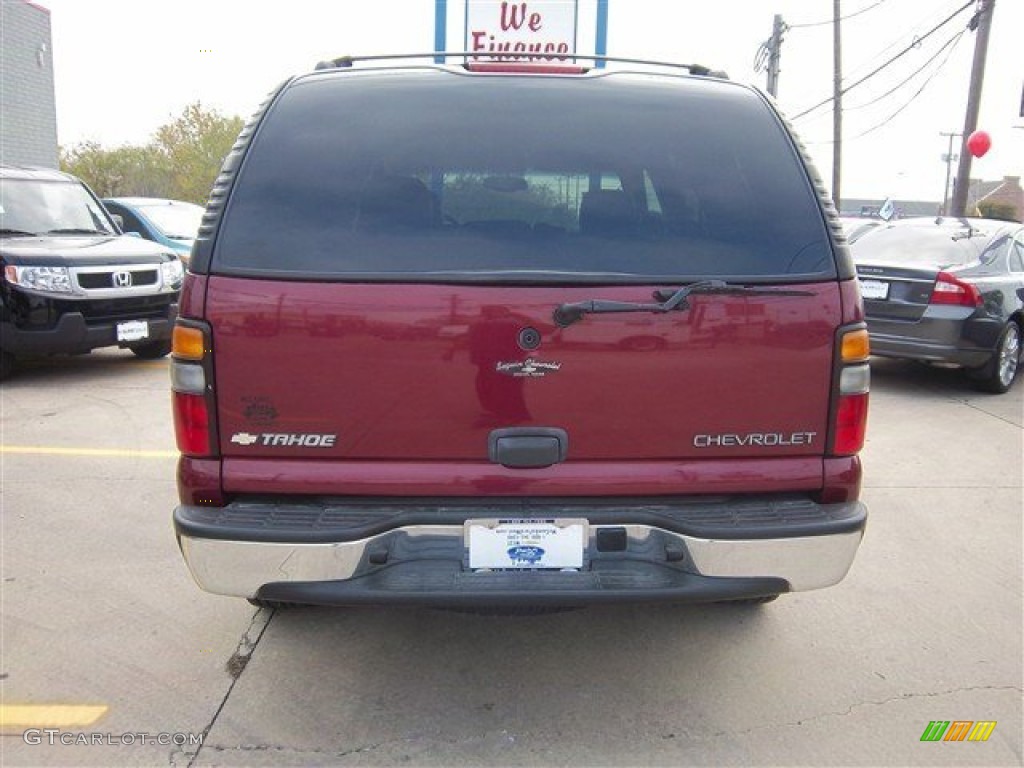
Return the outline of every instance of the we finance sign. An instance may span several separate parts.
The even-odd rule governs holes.
[[[545,1],[521,2],[469,0],[466,8],[465,51],[501,55],[476,58],[483,60],[502,61],[515,61],[538,57],[550,61],[569,61],[576,52],[578,16],[578,2]]]
[[[468,61],[478,63],[501,62],[575,63],[576,54],[604,56],[606,52],[608,0],[435,0],[435,51],[461,51],[469,54]]]

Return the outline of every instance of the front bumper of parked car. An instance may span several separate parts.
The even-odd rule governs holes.
[[[146,323],[147,335],[137,343],[169,341],[178,312],[177,296],[154,296],[111,304],[109,309],[95,309],[96,302],[82,302],[92,305],[92,310],[88,316],[84,312],[66,311],[56,316],[51,325],[22,325],[0,320],[0,349],[15,355],[79,354],[98,348],[132,345],[118,340],[118,324],[130,321],[142,321]]]
[[[422,504],[373,506],[365,503],[276,504],[269,501],[240,502],[221,508],[179,506],[173,519],[181,549],[196,583],[209,592],[275,601],[335,605],[389,603],[444,606],[559,605],[643,601],[698,602],[751,598],[831,586],[842,579],[850,567],[866,526],[866,508],[859,502],[822,505],[803,498],[685,503],[666,502],[581,505],[527,504],[520,506]],[[566,570],[472,570],[468,563],[464,521],[499,517],[535,520],[583,517],[588,522],[583,568]]]

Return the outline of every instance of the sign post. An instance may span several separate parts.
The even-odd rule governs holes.
[[[435,39],[434,48],[435,52],[445,51],[447,43],[446,39],[447,27],[447,0],[435,0]],[[444,63],[444,56],[435,56],[434,62],[440,65]]]

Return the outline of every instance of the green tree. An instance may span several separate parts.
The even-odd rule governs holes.
[[[164,157],[169,169],[171,197],[201,204],[205,203],[221,165],[243,126],[241,117],[226,117],[212,109],[205,109],[197,102],[188,106],[178,118],[158,129],[154,137],[154,145]]]
[[[206,110],[197,102],[186,107],[180,116],[157,129],[151,141],[144,146],[126,145],[113,149],[106,149],[96,142],[90,141],[60,151],[61,169],[80,177],[101,197],[128,196],[164,197],[205,204],[220,167],[243,125],[241,117],[225,117],[215,110]]]
[[[170,195],[170,176],[166,158],[153,146],[142,147],[127,145],[114,149],[105,149],[95,142],[89,141],[69,149],[62,149],[60,155],[61,169],[82,179],[101,197],[127,196],[132,195],[162,197]]]

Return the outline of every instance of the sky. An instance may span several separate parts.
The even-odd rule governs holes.
[[[310,71],[317,61],[339,56],[432,51],[434,43],[434,0],[292,0],[270,4],[239,0],[38,0],[51,14],[59,144],[66,148],[90,140],[109,148],[147,142],[155,131],[194,101],[227,115],[249,116],[272,88],[291,75]],[[841,0],[843,85],[851,85],[906,49],[902,57],[844,95],[841,197],[942,200],[946,172],[947,132],[962,132],[976,34],[966,30],[973,6],[927,37],[929,31],[967,2],[960,0]],[[793,122],[830,189],[832,168],[832,112],[829,104],[798,119],[798,115],[833,95],[832,1],[820,0],[609,0],[608,55],[703,64],[726,71],[733,80],[765,86],[765,74],[754,69],[756,51],[770,36],[775,13],[786,22],[777,102]],[[991,180],[1024,175],[1024,117],[1019,116],[1024,86],[1024,1],[996,0],[978,128],[991,134],[992,149],[973,163],[971,177]],[[463,0],[448,0],[451,28],[462,27]],[[587,10],[595,0],[579,0],[581,25],[592,36]],[[449,33],[449,50],[462,47],[462,38]],[[580,33],[581,53],[588,34]]]

